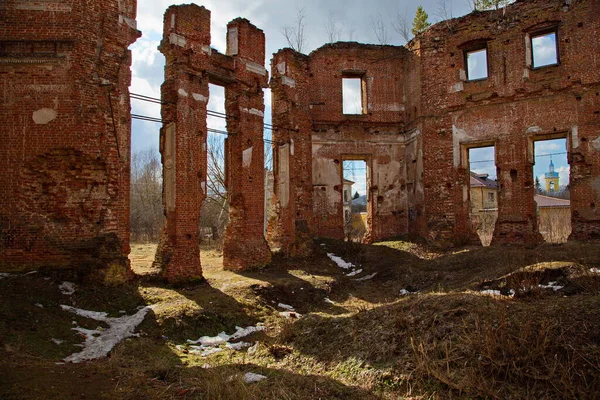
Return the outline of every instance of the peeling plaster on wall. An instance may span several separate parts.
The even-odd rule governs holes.
[[[600,137],[599,135],[596,139],[591,142],[593,147],[598,151],[600,151]]]
[[[212,48],[210,46],[206,45],[202,45],[201,47],[201,51],[206,54],[210,56],[212,53]]]
[[[577,126],[573,126],[571,129],[572,147],[573,149],[577,149],[579,146],[578,128]]]
[[[267,70],[261,65],[257,63],[249,61],[246,61],[246,70],[260,75],[265,76],[267,75]]]
[[[454,93],[459,92],[464,90],[464,84],[463,82],[459,82],[455,84],[449,89],[449,93]]]
[[[285,75],[286,73],[286,64],[285,62],[281,62],[277,64],[276,67],[277,70],[280,75]]]
[[[129,27],[133,29],[137,29],[137,22],[135,19],[129,18],[125,16],[121,15],[119,15],[119,24],[123,24],[124,21]]]
[[[185,46],[187,42],[185,38],[185,37],[178,35],[175,33],[171,33],[169,37],[169,41],[170,43],[180,47],[184,47]]]
[[[264,117],[264,113],[261,111],[257,109],[253,108],[250,109],[246,108],[240,108],[242,112],[245,112],[250,114],[255,115],[262,117]]]
[[[526,133],[538,133],[542,131],[542,129],[538,126],[532,126],[527,128]]]
[[[460,166],[461,150],[461,143],[474,139],[466,133],[463,129],[458,128],[454,125],[452,126],[453,132],[453,164],[454,168],[458,168]]]
[[[296,87],[296,81],[292,78],[290,78],[286,76],[282,76],[282,83],[287,86],[294,88]]]
[[[34,111],[32,116],[33,120],[36,124],[46,124],[50,122],[56,118],[57,116],[57,111],[53,109],[49,108],[41,108],[41,109]]]
[[[208,101],[208,97],[204,96],[201,94],[196,93],[192,93],[193,98],[197,101],[200,101],[206,103]]]
[[[243,151],[242,158],[242,166],[245,168],[249,168],[251,164],[252,160],[252,155],[253,147],[249,147]]]

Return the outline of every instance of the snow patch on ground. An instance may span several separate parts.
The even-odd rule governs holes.
[[[62,309],[82,317],[91,319],[102,322],[108,325],[108,328],[101,328],[94,330],[85,329],[78,326],[72,329],[82,333],[86,338],[81,352],[73,354],[63,360],[67,362],[79,363],[79,362],[101,358],[107,356],[114,346],[126,338],[139,335],[134,333],[137,326],[144,320],[145,316],[154,306],[147,306],[140,309],[133,315],[116,318],[108,317],[108,313],[80,309],[66,305],[61,305]]]
[[[231,335],[229,335],[224,332],[219,333],[218,335],[213,337],[207,336],[203,336],[196,340],[186,340],[190,344],[189,349],[189,353],[199,354],[203,357],[224,350],[219,346],[224,343],[228,349],[237,350],[238,351],[251,346],[251,343],[246,342],[230,343],[230,341],[240,339],[249,335],[255,332],[264,330],[266,328],[262,325],[257,325],[244,328],[236,327],[236,331]],[[183,349],[183,346],[176,346],[180,349]]]
[[[356,276],[363,272],[363,269],[357,269],[357,266],[349,262],[344,261],[342,258],[337,256],[332,253],[327,253],[328,257],[341,268],[350,271],[344,276],[351,277]],[[359,282],[369,280],[373,278],[378,273],[376,272],[369,275],[359,278],[352,280]]]
[[[355,270],[345,275],[348,277],[356,276],[357,275],[361,273],[362,273],[363,270],[362,269],[359,269]]]
[[[327,256],[342,269],[354,269],[355,267],[353,264],[345,261],[340,257],[337,256],[332,253],[327,253]]]
[[[261,381],[268,378],[266,376],[259,374],[249,372],[244,375],[243,380],[246,383],[253,383]]]
[[[417,293],[415,292],[410,292],[409,290],[405,289],[401,289],[399,293],[402,296],[410,295],[414,293]]]
[[[74,283],[69,282],[65,281],[66,282],[63,282],[59,285],[59,289],[63,295],[71,295],[75,293],[76,287]]]
[[[326,303],[334,305],[335,303],[333,301],[326,297],[324,300]]]
[[[499,290],[495,290],[487,289],[488,290],[483,290],[479,293],[485,294],[499,296],[501,295],[501,292]]]
[[[294,307],[283,303],[280,303],[279,302],[278,307],[289,311],[293,311],[295,310]]]
[[[555,291],[556,291],[560,290],[564,288],[564,286],[560,286],[557,282],[549,282],[548,285],[541,285],[543,284],[538,285],[540,288],[545,289],[551,289]]]
[[[589,272],[590,271],[592,273],[598,273],[596,274],[600,273],[600,269],[598,268],[590,268]]]
[[[0,273],[0,279],[6,278],[8,277],[15,276],[9,273]]]
[[[377,275],[377,272],[375,272],[371,274],[354,280],[355,281],[359,282],[369,280],[373,278],[373,277]]]

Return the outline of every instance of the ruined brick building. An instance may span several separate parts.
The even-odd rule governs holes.
[[[164,18],[164,36],[160,48],[167,60],[162,95],[161,151],[164,171],[164,201],[167,220],[156,259],[171,282],[202,277],[198,248],[199,207],[206,193],[206,119],[209,82],[225,87],[227,117],[226,170],[231,209],[224,250],[224,267],[237,270],[268,264],[272,253],[264,237],[263,90],[270,83],[273,98],[274,182],[277,216],[269,221],[268,242],[292,257],[309,255],[313,236],[343,238],[343,160],[366,160],[368,196],[367,241],[412,232],[444,245],[477,241],[469,220],[469,148],[494,145],[498,182],[498,218],[492,243],[536,243],[542,240],[536,224],[533,169],[535,140],[567,138],[573,240],[600,239],[600,1],[521,0],[502,10],[476,13],[436,24],[405,46],[384,46],[353,43],[330,43],[306,55],[285,48],[272,56],[270,81],[264,65],[264,32],[240,17],[228,24],[226,55],[210,48],[210,11],[195,5],[169,7]],[[8,0],[1,3],[0,78],[3,92],[0,188],[4,206],[0,213],[0,269],[82,266],[108,281],[127,276],[130,117],[128,95],[130,57],[127,47],[140,34],[135,28],[135,0],[78,3],[70,0]],[[360,83],[360,111],[345,114],[342,88],[345,78]],[[542,64],[535,44],[542,39],[554,42],[553,61]],[[486,68],[476,71],[469,65],[472,56],[485,61]]]

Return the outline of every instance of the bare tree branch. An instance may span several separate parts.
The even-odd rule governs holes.
[[[328,40],[328,43],[332,43],[336,42],[340,40],[341,33],[341,29],[336,22],[334,13],[330,10],[328,17],[328,19],[325,25],[325,28]]]
[[[409,11],[405,10],[404,14],[397,13],[396,20],[391,23],[395,31],[408,43],[412,38],[410,31],[410,23],[407,15]]]
[[[378,14],[377,17],[371,17],[371,26],[374,33],[379,44],[383,45],[388,44],[388,33],[386,24],[383,21],[381,14]]]
[[[297,8],[296,19],[294,22],[294,25],[286,25],[281,28],[281,32],[284,36],[289,46],[293,49],[301,53],[304,49],[306,39],[305,34],[305,7]]]

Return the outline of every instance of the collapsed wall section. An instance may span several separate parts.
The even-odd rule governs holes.
[[[2,143],[0,147],[0,197],[4,200],[0,215],[0,271],[29,270],[41,268],[74,269],[91,279],[109,284],[121,283],[130,276],[129,261],[130,112],[129,93],[131,56],[128,47],[140,35],[135,22],[136,0],[85,2],[66,0],[47,0],[32,2],[7,0],[0,3],[0,70]]]

